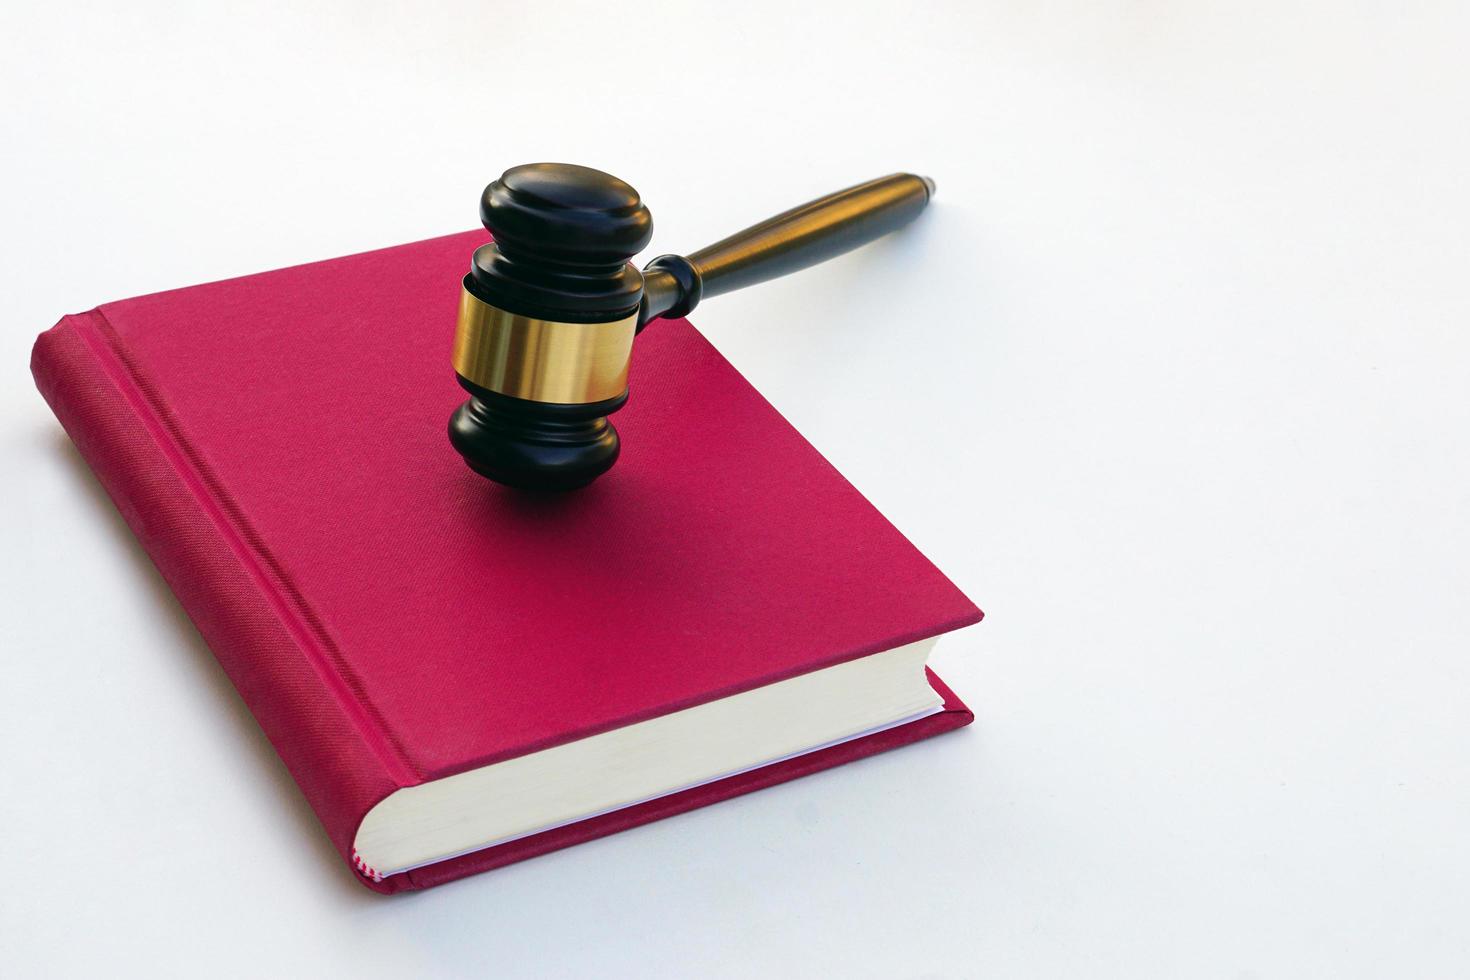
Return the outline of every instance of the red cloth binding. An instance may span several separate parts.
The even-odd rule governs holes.
[[[475,232],[113,303],[63,320],[37,340],[31,364],[39,388],[219,660],[302,789],[348,866],[357,867],[352,838],[365,812],[395,789],[574,740],[971,624],[982,615],[684,320],[656,323],[637,340],[628,407],[615,418],[625,446],[620,464],[586,491],[546,499],[508,491],[472,474],[447,444],[445,421],[462,397],[449,366],[459,276],[484,233]],[[430,886],[791,778],[968,723],[972,715],[932,674],[946,711],[907,726],[411,872],[363,882],[382,892]]]

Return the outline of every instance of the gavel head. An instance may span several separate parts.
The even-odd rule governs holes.
[[[532,489],[559,490],[584,486],[609,469],[617,459],[620,439],[607,417],[626,402],[628,369],[643,290],[643,275],[627,261],[647,245],[652,233],[652,217],[631,185],[600,171],[575,165],[542,163],[511,168],[483,191],[480,218],[495,240],[477,249],[463,282],[453,360],[460,385],[472,396],[451,416],[449,439],[473,470],[504,485]]]

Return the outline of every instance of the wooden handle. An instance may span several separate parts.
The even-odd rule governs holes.
[[[934,182],[914,174],[894,174],[839,191],[792,209],[686,256],[666,255],[653,260],[644,270],[644,293],[639,318],[640,328],[654,318],[685,316],[704,298],[776,278],[811,266],[866,244],[912,221],[924,209],[934,190]]]

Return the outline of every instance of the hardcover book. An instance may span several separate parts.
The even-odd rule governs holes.
[[[39,388],[203,636],[309,800],[336,848],[366,886],[385,893],[430,886],[637,825],[962,726],[973,715],[923,664],[936,636],[979,621],[981,613],[778,414],[686,320],[658,321],[636,341],[629,406],[616,416],[624,457],[610,473],[578,493],[539,496],[498,486],[471,472],[446,441],[446,420],[463,397],[450,364],[460,277],[486,232],[474,232],[108,304],[64,319],[37,340],[31,365]]]

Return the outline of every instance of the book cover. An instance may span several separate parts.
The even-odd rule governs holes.
[[[945,711],[888,731],[413,871],[382,877],[355,859],[351,844],[364,813],[395,790],[565,743],[976,623],[981,613],[842,477],[684,320],[657,322],[636,341],[629,406],[616,416],[624,457],[610,473],[580,493],[536,497],[492,484],[468,470],[446,441],[446,420],[463,397],[449,364],[460,278],[486,232],[469,233],[113,303],[64,319],[37,340],[31,365],[39,388],[204,637],[306,795],[335,846],[368,887],[387,892],[426,887],[788,779],[968,723],[971,713],[933,674]]]

